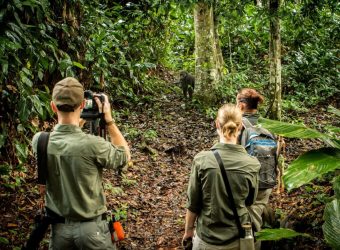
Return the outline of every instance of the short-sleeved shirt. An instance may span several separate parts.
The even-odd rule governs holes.
[[[188,201],[187,208],[192,212],[198,214],[196,231],[199,238],[210,244],[217,245],[227,244],[237,238],[239,234],[234,215],[232,211],[220,169],[215,157],[212,151],[203,151],[196,155],[193,162],[188,189]],[[250,222],[249,214],[247,207],[254,203],[257,194],[258,182],[258,172],[260,168],[260,164],[256,158],[249,156],[245,150],[241,145],[231,144],[217,143],[211,149],[217,149],[222,159],[231,188],[241,224]]]
[[[51,210],[59,215],[72,220],[81,220],[93,218],[104,213],[107,209],[102,180],[103,168],[113,169],[122,167],[128,162],[124,147],[117,147],[100,137],[92,135],[86,134],[78,127],[73,125],[62,125],[58,124],[54,128],[50,135],[47,151],[47,163],[48,167],[47,171],[46,194],[46,206]],[[33,137],[32,144],[34,153],[37,153],[37,144],[40,132]]]

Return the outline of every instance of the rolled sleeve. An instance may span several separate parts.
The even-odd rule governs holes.
[[[188,200],[187,205],[187,209],[194,213],[199,214],[200,211],[202,207],[202,191],[201,182],[199,176],[199,163],[195,160],[194,160],[191,171],[188,188],[187,192]]]
[[[97,144],[97,148],[96,151],[99,152],[95,157],[98,164],[104,168],[109,169],[119,169],[124,167],[127,163],[127,154],[125,148],[121,146],[117,146],[113,145],[109,142],[106,141],[99,144]]]

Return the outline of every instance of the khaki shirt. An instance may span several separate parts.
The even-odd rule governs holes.
[[[48,159],[46,206],[57,214],[69,219],[76,220],[81,220],[95,217],[103,213],[107,210],[102,181],[103,168],[114,169],[122,167],[127,163],[127,157],[123,147],[117,147],[102,138],[84,133],[79,127],[72,125],[61,125],[59,124],[54,127],[54,131],[50,134],[48,147],[47,151],[48,155]],[[37,144],[40,132],[33,137],[32,144],[34,153],[37,154]]]
[[[198,215],[196,231],[198,237],[209,244],[218,245],[226,244],[240,236],[238,230],[228,198],[220,168],[212,151],[203,151],[196,155],[193,162],[188,189],[188,201],[187,208]],[[247,207],[254,203],[257,194],[258,184],[258,172],[260,168],[260,164],[256,158],[249,156],[245,150],[241,145],[218,143],[211,148],[218,150],[223,162],[231,188],[239,217],[242,224],[250,221],[249,213]]]

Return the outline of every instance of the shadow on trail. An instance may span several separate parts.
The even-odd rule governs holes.
[[[191,163],[195,154],[204,149],[211,147],[216,136],[213,123],[208,121],[204,116],[194,109],[189,107],[174,92],[168,95],[160,97],[151,107],[138,112],[132,111],[126,122],[125,132],[132,128],[138,131],[137,135],[130,142],[134,164],[122,179],[113,176],[113,186],[122,185],[124,192],[117,195],[108,194],[108,202],[114,205],[115,209],[125,206],[121,212],[126,214],[126,220],[124,224],[128,238],[120,244],[120,249],[172,249],[180,246],[184,230],[184,222],[187,184],[189,177]],[[135,180],[134,184],[127,184],[129,180]]]

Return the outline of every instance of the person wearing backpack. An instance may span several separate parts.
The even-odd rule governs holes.
[[[217,250],[221,249],[226,250],[239,250],[244,236],[243,225],[251,222],[250,215],[248,209],[254,202],[257,194],[258,180],[258,172],[260,168],[260,163],[255,157],[249,156],[243,147],[237,144],[237,137],[242,125],[242,115],[240,109],[232,104],[225,104],[219,109],[215,123],[219,138],[219,142],[214,145],[211,150],[199,152],[193,160],[187,192],[188,199],[185,223],[185,231],[182,242],[186,249],[203,250],[204,249]],[[189,243],[193,237],[192,246]]]
[[[84,133],[79,126],[81,112],[85,105],[83,86],[76,78],[68,77],[55,84],[52,94],[51,108],[58,118],[58,122],[50,134],[47,146],[47,165],[45,205],[47,214],[59,219],[52,226],[49,249],[117,249],[112,241],[106,217],[106,200],[103,188],[103,169],[119,169],[124,167],[130,158],[130,153],[128,144],[113,120],[109,101],[107,96],[103,94],[104,98],[103,103],[96,96],[95,100],[101,113],[104,113],[104,118],[111,142],[107,141],[100,137]],[[34,135],[32,142],[33,152],[37,154],[38,141],[42,133],[40,132]]]
[[[261,164],[261,167],[259,175],[259,188],[257,197],[255,203],[251,207],[250,211],[252,215],[253,223],[258,231],[260,230],[263,224],[263,216],[269,224],[272,223],[273,217],[271,210],[268,206],[269,197],[276,183],[277,171],[277,163],[278,145],[276,137],[266,129],[260,127],[256,127],[260,116],[258,112],[258,105],[263,103],[264,97],[255,90],[250,88],[244,88],[239,91],[237,97],[237,106],[241,109],[243,118],[242,119],[243,128],[239,136],[238,140],[241,145],[244,146],[248,154],[257,158]]]

